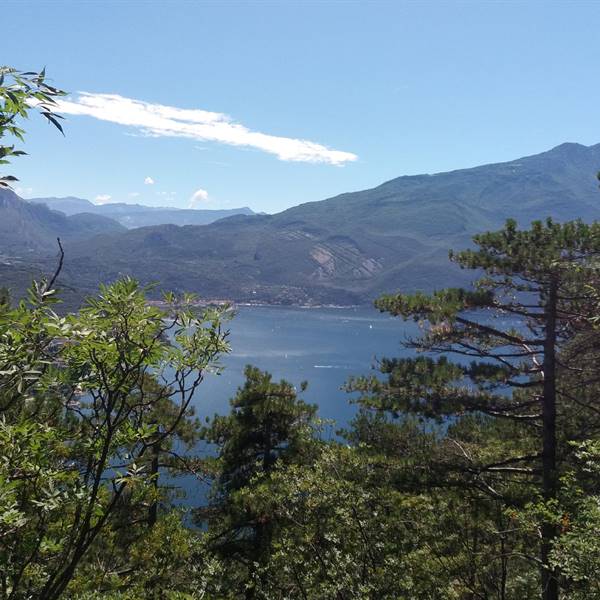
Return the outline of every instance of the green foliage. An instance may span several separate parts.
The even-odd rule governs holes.
[[[350,388],[367,393],[371,390],[379,401],[380,408],[412,411],[427,416],[456,414],[462,411],[486,413],[494,417],[519,418],[525,423],[542,417],[534,409],[533,397],[542,387],[544,372],[545,334],[549,289],[553,284],[558,295],[553,314],[556,352],[562,350],[586,329],[590,332],[596,308],[594,293],[588,284],[597,280],[598,270],[595,255],[600,247],[600,224],[586,225],[578,221],[561,225],[548,220],[545,224],[536,221],[530,230],[519,231],[511,220],[502,231],[475,236],[474,241],[480,248],[452,255],[462,268],[483,269],[486,275],[477,282],[475,291],[451,289],[438,291],[428,295],[420,293],[382,296],[376,303],[377,307],[394,315],[417,320],[424,327],[422,336],[408,343],[409,347],[432,353],[445,353],[442,358],[423,357],[381,361],[381,371],[388,376],[387,383],[362,379],[352,381]],[[457,355],[461,359],[451,363],[448,356]],[[366,404],[375,400],[365,396]]]
[[[296,389],[287,381],[273,382],[271,374],[260,371],[257,367],[247,366],[245,370],[246,381],[231,401],[231,413],[226,416],[215,415],[209,427],[202,434],[207,441],[217,445],[219,452],[216,462],[219,489],[225,495],[246,485],[258,473],[269,473],[276,461],[295,457],[303,451],[314,430],[313,420],[316,413],[316,406],[307,404],[296,397]]]
[[[221,568],[218,562],[209,556],[205,549],[202,538],[194,531],[184,525],[183,516],[175,509],[158,520],[153,527],[141,529],[129,545],[122,545],[115,530],[111,531],[106,545],[94,547],[90,556],[80,568],[63,597],[76,599],[115,598],[136,600],[149,599],[161,600],[166,599],[177,600],[203,598],[211,577],[221,577]]]
[[[583,439],[600,431],[600,420],[589,390],[591,380],[586,357],[595,356],[598,273],[597,255],[600,248],[600,224],[577,221],[559,224],[549,219],[543,223],[536,220],[528,230],[519,230],[511,219],[502,230],[474,236],[475,248],[450,255],[461,268],[484,271],[472,290],[448,289],[429,293],[385,295],[375,303],[380,310],[421,323],[423,334],[407,345],[429,356],[383,360],[380,369],[387,379],[361,378],[351,381],[348,388],[362,393],[361,403],[368,408],[397,415],[411,413],[426,419],[451,421],[445,439],[449,447],[447,468],[470,495],[474,489],[498,503],[501,511],[533,505],[530,498],[546,508],[556,505],[560,491],[559,476],[568,468],[570,452],[566,440]],[[533,521],[521,533],[533,545],[536,532],[541,537],[542,597],[555,600],[562,577],[550,560],[550,552],[561,531],[553,511],[528,511]],[[526,556],[532,567],[539,561],[533,554],[516,549],[516,555]],[[439,359],[430,355],[443,353]]]
[[[532,568],[531,547],[536,535],[525,537],[513,518],[503,512],[503,503],[474,488],[466,493],[461,474],[448,455],[455,439],[462,439],[466,447],[470,435],[473,449],[483,438],[495,435],[487,422],[463,423],[446,436],[443,432],[428,432],[416,421],[389,420],[382,414],[362,411],[348,433],[352,446],[331,442],[314,446],[311,461],[277,462],[268,476],[259,475],[235,492],[237,503],[270,520],[269,552],[250,554],[247,562],[232,559],[221,547],[219,562],[225,567],[207,581],[208,598],[386,598],[413,599],[534,598],[537,584],[537,568]],[[208,528],[209,548],[220,530]],[[498,443],[504,432],[495,432]]]
[[[270,374],[248,365],[245,371],[246,381],[231,401],[232,412],[226,416],[215,416],[202,436],[217,447],[217,457],[205,461],[204,468],[214,479],[211,502],[207,509],[198,512],[198,518],[207,521],[211,548],[226,560],[235,562],[238,570],[233,579],[239,578],[237,586],[254,585],[251,581],[256,575],[255,563],[263,562],[271,551],[271,540],[278,525],[276,517],[271,510],[266,510],[247,496],[255,487],[265,485],[276,466],[310,461],[316,442],[314,438],[317,424],[315,420],[316,408],[297,398],[295,388],[287,381],[273,382]]]
[[[598,492],[600,480],[600,440],[594,439],[575,445],[576,459],[573,470],[563,476],[563,487],[559,504],[555,510],[561,531],[561,534],[553,550],[552,563],[559,568],[565,579],[566,597],[571,600],[596,599],[600,598],[600,580],[598,576],[600,569],[600,496]]]
[[[259,598],[380,598],[384,599],[453,598],[457,597],[439,577],[439,568],[431,558],[424,532],[432,530],[434,510],[429,498],[415,494],[403,494],[384,484],[378,474],[379,462],[374,458],[365,456],[357,449],[330,444],[326,446],[312,464],[279,465],[271,478],[245,491],[245,501],[272,516],[280,524],[273,536],[270,559],[259,566],[255,575]]]
[[[528,501],[531,489],[520,482],[510,485],[501,471],[495,474],[477,468],[477,464],[490,465],[496,464],[498,454],[516,447],[519,428],[511,421],[489,419],[481,415],[467,416],[440,423],[415,419],[405,414],[395,419],[388,411],[372,410],[362,407],[346,436],[373,465],[370,485],[380,494],[399,494],[406,498],[423,498],[418,523],[405,530],[405,539],[426,556],[427,570],[432,582],[451,597],[462,598],[482,597],[515,598],[535,597],[537,581],[537,558],[534,551],[538,534],[516,525],[515,520],[504,511],[506,505],[522,504]],[[498,498],[499,489],[505,494]]]
[[[38,73],[32,72],[22,72],[10,67],[0,66],[0,142],[6,135],[23,142],[25,131],[17,122],[21,119],[26,119],[33,108],[62,133],[63,129],[59,121],[62,117],[54,112],[57,103],[56,99],[66,93],[47,83],[45,68]],[[13,145],[0,144],[0,165],[8,164],[12,158],[24,155],[24,151],[18,149]],[[17,180],[13,175],[0,176],[0,188],[7,187]]]
[[[36,284],[31,290],[30,301],[0,315],[0,410],[3,418],[0,433],[0,485],[3,561],[1,588],[9,598],[43,597],[58,598],[65,592],[83,561],[102,547],[122,569],[136,569],[134,555],[127,550],[139,542],[140,532],[156,522],[157,513],[149,520],[148,511],[159,502],[158,469],[150,469],[150,456],[171,449],[176,441],[189,442],[193,437],[190,403],[207,370],[218,368],[217,357],[227,349],[226,336],[221,327],[222,310],[210,309],[196,315],[188,299],[166,298],[166,309],[147,304],[144,290],[134,280],[124,279],[102,289],[79,313],[59,318],[51,308],[55,296],[48,283]]]

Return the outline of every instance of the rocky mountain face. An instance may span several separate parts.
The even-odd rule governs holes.
[[[448,263],[448,250],[467,247],[474,233],[500,228],[507,218],[514,218],[522,225],[550,216],[557,220],[581,218],[589,222],[600,217],[600,193],[595,176],[600,167],[600,144],[588,147],[577,144],[564,144],[547,152],[509,162],[437,174],[400,177],[368,190],[348,193],[318,202],[309,202],[274,215],[238,215],[201,226],[162,225],[132,229],[124,232],[105,231],[84,242],[74,239],[68,243],[64,280],[76,283],[82,289],[94,289],[100,281],[108,281],[122,274],[130,274],[146,282],[158,281],[164,289],[194,291],[208,298],[225,298],[241,301],[314,304],[320,303],[349,304],[367,302],[384,291],[426,289],[467,283],[469,274]]]
[[[74,271],[90,270],[107,280],[125,272],[148,280],[160,281],[165,287],[194,290],[206,296],[270,302],[356,303],[368,301],[384,291],[424,289],[464,283],[469,275],[448,263],[448,250],[465,248],[475,233],[501,227],[507,218],[515,218],[522,225],[551,216],[558,220],[580,218],[590,221],[600,217],[600,195],[595,174],[600,166],[600,145],[588,147],[576,144],[564,144],[544,153],[508,162],[438,174],[400,177],[368,190],[345,194],[325,200],[303,204],[275,215],[236,216],[201,227],[160,226],[133,230],[124,234],[99,236],[90,244],[74,244],[71,262]]]
[[[112,219],[103,216],[86,213],[70,216],[42,205],[32,204],[21,199],[10,189],[0,189],[0,253],[9,256],[34,255],[47,253],[56,249],[56,238],[59,237],[68,242],[90,238],[98,234],[120,233],[126,231],[124,227]]]

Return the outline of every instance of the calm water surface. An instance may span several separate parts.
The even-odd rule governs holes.
[[[416,333],[416,326],[378,312],[373,308],[331,309],[309,309],[274,307],[240,307],[229,325],[231,353],[222,360],[225,368],[221,375],[208,374],[196,393],[193,403],[200,418],[229,413],[229,401],[244,380],[243,373],[245,365],[251,364],[272,373],[275,381],[284,378],[299,388],[301,381],[308,381],[308,389],[300,395],[305,401],[319,405],[319,417],[336,420],[336,425],[324,432],[325,437],[335,436],[336,429],[346,426],[358,408],[349,402],[351,396],[340,388],[351,375],[371,374],[378,358],[399,356],[407,353],[400,343],[405,337]],[[189,508],[206,503],[208,486],[192,476],[182,476],[173,482],[180,491],[177,503]],[[211,447],[202,442],[196,448],[197,454],[212,453]]]
[[[369,307],[363,308],[337,309],[333,308],[311,309],[272,307],[240,307],[230,325],[231,353],[222,361],[226,368],[220,376],[208,375],[200,387],[194,401],[197,414],[202,417],[229,412],[229,400],[243,381],[243,366],[250,364],[271,372],[276,380],[284,378],[298,387],[303,380],[308,381],[308,389],[302,395],[304,400],[319,405],[319,416],[334,420],[345,426],[357,408],[349,403],[349,395],[340,389],[349,376],[371,373],[377,358],[398,356],[407,353],[400,345],[406,334],[416,333],[416,327]]]

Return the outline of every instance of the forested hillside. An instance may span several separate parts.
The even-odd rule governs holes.
[[[116,220],[129,227],[158,219],[189,219],[189,213],[198,213],[195,219],[206,219],[205,211],[151,209],[134,205],[94,206],[94,214],[78,215],[84,201],[74,198],[47,202],[74,214],[68,217],[32,203],[25,204],[8,191],[0,211],[6,234],[1,238],[0,251],[9,256],[29,251],[32,263],[47,268],[56,251],[54,239],[58,234],[64,239],[67,256],[63,278],[68,287],[79,290],[79,296],[96,288],[98,283],[112,281],[121,274],[131,275],[146,283],[159,281],[163,289],[190,290],[207,297],[243,301],[292,304],[362,304],[391,289],[412,290],[467,283],[466,274],[447,265],[448,247],[465,248],[474,233],[500,227],[508,217],[525,226],[536,218],[550,216],[559,221],[581,218],[589,222],[600,214],[594,165],[600,164],[600,145],[587,147],[577,144],[564,144],[544,153],[508,162],[445,173],[397,178],[370,190],[343,194],[331,199],[303,204],[274,215],[236,215],[205,226],[162,225],[125,230]],[[15,290],[20,291],[27,284],[14,275]]]
[[[351,304],[368,302],[384,291],[392,289],[413,290],[465,283],[465,273],[447,266],[448,248],[465,248],[473,234],[502,226],[506,218],[515,218],[520,225],[527,225],[534,219],[549,216],[562,221],[580,217],[588,222],[600,216],[595,170],[600,161],[600,145],[587,147],[576,144],[564,144],[545,153],[509,162],[432,175],[401,177],[370,190],[345,194],[327,200],[304,204],[274,215],[229,218],[205,227],[156,227],[96,238],[92,243],[76,244],[69,250],[69,266],[91,285],[94,273],[109,281],[119,273],[129,273],[144,281],[159,280],[172,289],[191,289],[205,296],[267,302]]]
[[[23,257],[29,255],[36,257],[56,251],[56,238],[60,237],[67,242],[89,238],[102,233],[117,233],[125,231],[124,227],[114,220],[103,216],[87,213],[68,216],[61,212],[50,209],[44,205],[30,204],[18,197],[11,189],[0,189],[0,253],[6,256]]]
[[[68,216],[19,199],[7,188],[16,178],[0,175],[0,202],[10,222],[0,231],[7,242],[0,275],[3,283],[19,269],[44,270],[19,303],[6,286],[0,286],[0,600],[366,600],[592,600],[600,598],[600,376],[600,223],[596,216],[595,168],[600,162],[600,147],[567,145],[522,161],[433,176],[401,178],[369,191],[291,209],[275,216],[233,217],[205,227],[165,226],[91,235],[120,225],[92,214]],[[302,400],[309,382],[289,382],[249,365],[227,413],[199,420],[193,408],[208,375],[223,374],[223,357],[230,351],[228,306],[199,306],[190,289],[218,290],[222,294],[273,294],[287,301],[325,297],[366,298],[388,283],[390,290],[378,296],[374,307],[398,319],[419,323],[419,333],[405,340],[402,357],[382,357],[368,377],[349,377],[345,386],[358,410],[345,430],[320,419],[318,407]],[[5,141],[24,138],[14,121],[38,112],[62,131],[55,109],[62,92],[46,83],[45,74],[0,67],[0,154],[8,160],[23,153]],[[101,279],[116,280],[93,291],[79,308],[61,316],[56,309],[68,281],[95,288]],[[163,294],[161,303],[149,302],[150,291],[124,270],[187,292]],[[520,220],[551,211],[555,218],[495,223],[511,211]],[[54,257],[30,261],[23,253],[41,256],[59,234]],[[423,271],[411,279],[407,264]],[[395,287],[436,289],[397,292]],[[184,499],[179,476],[187,478]],[[459,287],[455,273],[470,285]]]

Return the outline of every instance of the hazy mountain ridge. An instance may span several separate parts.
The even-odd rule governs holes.
[[[228,209],[182,209],[171,207],[155,207],[138,204],[120,203],[94,204],[88,200],[75,197],[67,197],[61,198],[51,197],[49,198],[33,198],[28,201],[37,204],[44,204],[53,209],[58,210],[68,215],[73,215],[83,213],[92,213],[113,219],[128,229],[147,226],[168,224],[181,225],[200,225],[209,224],[217,220],[238,214],[247,215],[255,214],[247,207]]]
[[[46,253],[56,249],[56,238],[59,237],[66,241],[89,238],[102,233],[115,233],[127,231],[124,227],[114,220],[104,216],[85,213],[69,216],[45,206],[26,202],[9,189],[0,189],[0,253],[9,255],[13,255]]]
[[[88,245],[75,244],[70,261],[74,271],[90,269],[109,279],[126,272],[177,289],[190,289],[210,297],[225,296],[237,300],[274,302],[317,303],[327,302],[343,304],[365,302],[385,290],[441,287],[464,282],[467,275],[448,263],[448,249],[466,247],[474,233],[501,227],[507,218],[514,217],[524,226],[534,219],[552,216],[560,221],[580,217],[588,221],[600,217],[600,196],[595,175],[600,165],[600,145],[587,147],[576,144],[564,144],[544,153],[508,162],[437,174],[399,177],[377,187],[291,208],[278,214],[225,219],[203,227],[157,227],[138,229],[119,236],[101,236]]]
[[[107,231],[83,242],[73,238],[67,244],[64,282],[74,282],[82,290],[94,290],[99,281],[108,281],[127,273],[147,282],[158,281],[164,289],[195,291],[206,297],[261,302],[304,304],[350,304],[366,302],[384,291],[426,289],[466,283],[468,275],[448,262],[448,249],[467,247],[474,233],[500,228],[510,216],[526,227],[532,220],[551,216],[559,221],[580,218],[590,221],[600,217],[600,196],[595,175],[600,166],[600,144],[588,147],[577,144],[564,144],[549,151],[513,161],[436,174],[399,177],[368,190],[343,194],[326,200],[306,203],[273,215],[235,215],[207,225],[164,225],[138,228],[118,233]]]

